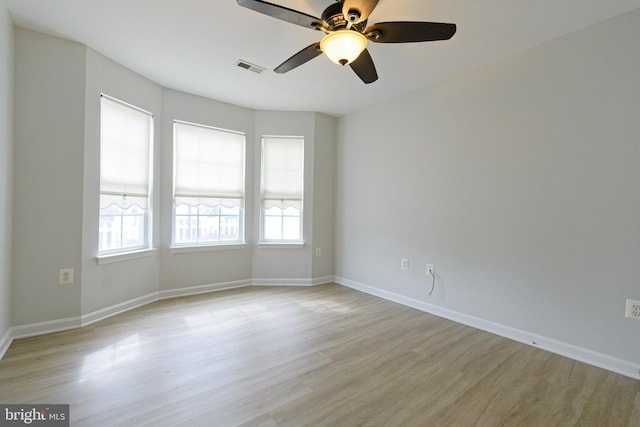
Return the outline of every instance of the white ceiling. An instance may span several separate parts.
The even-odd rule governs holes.
[[[368,44],[378,72],[380,80],[368,85],[363,84],[350,68],[333,64],[323,55],[286,74],[275,74],[272,69],[301,49],[319,40],[323,34],[257,13],[237,5],[236,0],[5,0],[16,24],[25,27],[82,43],[163,86],[255,109],[318,111],[338,116],[372,106],[384,100],[445,79],[469,69],[566,34],[639,7],[639,0],[381,0],[369,19],[369,23],[406,20],[456,23],[458,29],[452,40],[409,44]],[[333,0],[271,0],[271,2],[318,17]],[[269,70],[259,75],[235,66],[238,58],[264,67]]]

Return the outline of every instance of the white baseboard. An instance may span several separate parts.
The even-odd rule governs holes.
[[[332,276],[326,276],[312,279],[312,282],[313,286],[314,286],[331,283],[335,282],[335,276],[331,275]]]
[[[158,292],[139,297],[98,310],[81,316],[81,326],[86,326],[96,322],[113,316],[139,307],[154,302],[158,300]]]
[[[307,287],[314,286],[312,279],[252,279],[252,286],[280,286],[303,287]]]
[[[224,290],[244,287],[251,286],[251,280],[244,280],[240,281],[225,282],[214,284],[203,285],[165,290],[159,292],[159,299],[161,300],[179,297],[206,293]]]
[[[444,318],[510,339],[555,353],[585,363],[635,379],[640,379],[640,366],[628,361],[539,335],[486,320],[458,312],[409,297],[367,285],[341,277],[335,277],[335,283],[372,295],[429,313]]]
[[[252,286],[281,286],[308,287],[321,285],[334,282],[335,276],[325,276],[311,279],[252,279]]]
[[[159,300],[164,299],[231,288],[226,284],[218,284],[216,285],[208,285],[167,291],[155,292],[104,308],[81,316],[70,318],[36,323],[17,326],[13,327],[10,342],[13,339],[24,338],[52,333],[82,327],[116,315],[148,304]],[[0,342],[3,346],[5,342]]]
[[[10,327],[6,332],[2,338],[0,338],[0,360],[3,358],[6,352],[9,348],[13,340],[13,328]]]
[[[81,316],[69,318],[35,323],[31,324],[16,326],[13,327],[13,339],[23,338],[40,335],[57,332],[78,328],[82,326]]]

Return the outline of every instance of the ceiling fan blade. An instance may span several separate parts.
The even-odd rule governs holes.
[[[237,0],[238,5],[269,16],[278,19],[298,25],[308,28],[318,29],[324,26],[324,24],[322,20],[313,16],[288,8],[260,0]]]
[[[365,36],[370,40],[374,42],[385,43],[396,43],[419,42],[441,40],[448,40],[456,33],[456,25],[448,23],[418,22],[386,22],[384,23],[377,23],[370,26],[364,31]]]
[[[378,0],[344,0],[343,7],[343,15],[350,23],[355,24],[362,22],[368,19],[369,16],[374,9],[378,5]]]
[[[376,81],[378,78],[377,72],[374,64],[372,58],[367,49],[365,49],[356,60],[349,64],[353,70],[364,83],[368,84]]]
[[[313,59],[322,53],[319,41],[303,49],[285,61],[273,70],[275,72],[281,74],[285,73]]]

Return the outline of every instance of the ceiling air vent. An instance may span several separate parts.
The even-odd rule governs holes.
[[[244,69],[260,74],[266,70],[266,68],[253,64],[247,61],[242,60],[238,60],[236,63],[237,66]]]

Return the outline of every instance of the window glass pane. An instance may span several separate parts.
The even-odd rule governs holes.
[[[277,207],[273,207],[267,210],[264,210],[263,235],[264,240],[301,240],[301,233],[300,210],[291,207],[283,210]]]
[[[121,246],[122,219],[119,214],[107,214],[105,215],[101,215],[99,221],[99,251],[108,251],[120,248]]]
[[[219,231],[219,216],[199,216],[199,236],[198,240],[202,242],[207,241],[218,241],[220,236]]]
[[[241,241],[242,235],[241,223],[243,216],[243,210],[237,206],[232,208],[200,206],[196,207],[192,207],[185,205],[178,205],[176,209],[174,235],[174,244],[207,243]]]
[[[123,215],[123,225],[122,248],[128,248],[139,247],[144,245],[144,216],[141,212],[137,214],[127,214]]]
[[[299,217],[283,217],[283,240],[300,240],[300,224]]]
[[[239,217],[231,215],[220,216],[220,240],[227,241],[231,241],[238,240],[239,222]]]
[[[145,211],[135,206],[128,209],[123,209],[117,206],[112,205],[105,209],[100,209],[99,228],[99,251],[102,252],[144,247],[145,243]]]
[[[264,229],[263,231],[265,240],[282,240],[282,222],[280,216],[265,216],[264,221]]]

